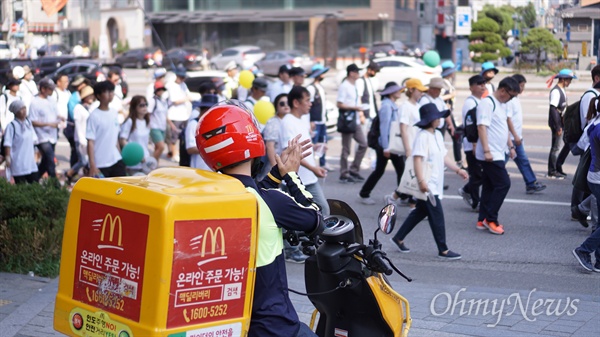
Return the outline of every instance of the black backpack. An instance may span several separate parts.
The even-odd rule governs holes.
[[[563,115],[563,138],[566,143],[577,143],[582,135],[583,134],[581,117],[580,112],[580,107],[581,99],[576,102],[568,106],[567,107]],[[594,90],[587,90],[582,96],[582,97],[588,93],[593,93],[596,99],[598,96]]]
[[[477,115],[477,109],[478,105],[476,101],[476,105],[466,113],[465,118],[463,122],[464,128],[464,135],[468,142],[472,143],[476,143],[478,140],[478,135],[477,118],[476,113]],[[494,112],[496,107],[493,99],[489,95],[488,98],[493,102],[493,108],[492,112]]]
[[[186,135],[185,137],[186,129],[189,121],[185,121],[187,122],[183,123],[181,132],[179,135],[179,166],[191,167],[191,157],[189,153],[187,152]],[[198,121],[200,117],[194,119]]]
[[[378,115],[373,118],[370,128],[370,129],[367,135],[367,142],[369,147],[375,149],[376,149],[380,146],[378,140],[380,136],[380,126],[379,117]]]

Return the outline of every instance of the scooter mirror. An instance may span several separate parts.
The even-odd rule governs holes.
[[[378,218],[380,230],[385,234],[390,234],[393,230],[395,225],[397,212],[396,206],[392,204],[388,204],[381,210]]]

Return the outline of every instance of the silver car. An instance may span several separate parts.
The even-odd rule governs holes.
[[[267,53],[264,58],[254,64],[266,75],[277,76],[281,66],[286,64],[292,67],[302,67],[306,73],[310,73],[315,62],[313,58],[307,55],[303,55],[302,52],[294,50],[290,51],[281,50]]]
[[[248,45],[243,45],[225,49],[219,54],[211,58],[210,63],[211,68],[216,70],[223,69],[229,62],[234,61],[237,65],[243,69],[250,69],[256,62],[264,57],[265,53],[260,48],[260,47]]]

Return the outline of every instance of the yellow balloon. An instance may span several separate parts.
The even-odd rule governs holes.
[[[263,125],[267,123],[267,121],[275,115],[275,109],[272,103],[268,101],[260,100],[255,104],[254,109],[254,114],[258,121]]]
[[[244,70],[240,72],[239,79],[239,84],[243,87],[247,89],[250,89],[255,78],[254,74],[249,70]]]

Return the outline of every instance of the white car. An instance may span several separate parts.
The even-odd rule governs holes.
[[[417,78],[426,86],[432,78],[441,76],[442,69],[440,65],[433,68],[425,65],[422,60],[416,58],[404,56],[389,56],[387,57],[377,58],[372,61],[376,63],[381,67],[380,72],[376,75],[379,85],[379,89],[383,89],[386,83],[393,81],[402,86],[409,78]],[[339,85],[346,76],[346,72],[344,70],[337,72],[336,81]]]
[[[263,58],[265,54],[260,48],[256,46],[243,45],[225,49],[219,54],[211,58],[210,61],[211,68],[215,70],[222,70],[229,62],[234,61],[237,65],[243,69],[250,69],[255,63]]]
[[[10,59],[12,54],[9,44],[5,41],[0,40],[0,59]]]

